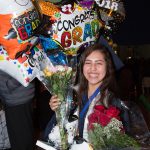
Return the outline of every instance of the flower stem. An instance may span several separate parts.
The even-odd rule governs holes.
[[[64,101],[62,104],[61,102],[61,106],[56,110],[56,117],[59,128],[61,141],[60,150],[67,150],[68,146],[68,140],[67,133],[64,126],[65,124],[65,116],[66,118],[65,113],[66,115],[65,110],[65,106],[66,108],[65,104],[66,105]]]

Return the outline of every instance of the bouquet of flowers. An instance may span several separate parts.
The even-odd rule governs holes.
[[[96,105],[92,114],[89,115],[88,120],[89,118],[89,123],[88,127],[89,131],[88,135],[89,137],[89,141],[92,145],[94,149],[95,150],[105,149],[110,150],[117,150],[129,147],[132,147],[136,149],[136,150],[139,149],[139,145],[137,141],[136,141],[131,137],[126,134],[125,133],[124,131],[122,122],[120,120],[120,115],[119,117],[120,112],[116,107],[112,106],[111,106],[108,108],[106,108],[102,105]]]
[[[73,71],[72,67],[69,67],[69,62],[68,64],[67,56],[62,53],[63,52],[57,51],[57,53],[50,53],[50,55],[45,59],[46,65],[41,66],[40,64],[37,64],[40,73],[39,78],[52,95],[57,95],[60,102],[61,103],[59,107],[56,111],[56,116],[57,124],[59,128],[60,140],[61,142],[59,146],[58,145],[56,146],[58,149],[65,150],[68,148],[68,139],[65,127],[65,125],[68,119],[68,109],[69,105],[67,99],[68,91],[70,87],[72,81],[72,77]],[[56,144],[54,143],[53,143],[54,145]]]
[[[65,122],[67,118],[66,113],[67,105],[66,101],[67,93],[69,85],[69,82],[71,78],[72,74],[72,68],[67,66],[66,66],[57,65],[57,66],[48,68],[48,66],[43,70],[45,78],[46,87],[51,90],[51,93],[57,95],[60,100],[61,105],[59,106],[61,107],[57,108],[56,113],[57,123],[59,127],[59,129],[61,140],[61,146],[63,150],[66,150],[67,148],[67,141],[68,141],[66,132],[65,131],[64,126],[66,122]]]

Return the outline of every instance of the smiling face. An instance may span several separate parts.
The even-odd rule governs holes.
[[[97,87],[100,86],[106,74],[106,62],[104,56],[105,55],[101,52],[97,50],[95,51],[94,51],[86,57],[85,62],[83,66],[83,73],[85,77],[88,81],[88,85],[91,86]]]

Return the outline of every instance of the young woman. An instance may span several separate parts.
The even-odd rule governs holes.
[[[116,93],[115,88],[116,87],[114,73],[114,68],[111,57],[107,48],[102,45],[98,45],[96,44],[90,47],[89,47],[85,50],[81,56],[80,63],[80,72],[78,76],[79,77],[79,81],[78,85],[79,85],[78,91],[79,109],[79,114],[78,129],[80,137],[82,137],[87,140],[88,140],[87,128],[88,124],[88,117],[92,112],[94,108],[95,105],[99,105],[101,104],[105,106],[107,108],[111,105],[113,105],[121,109],[122,120],[126,130],[127,132],[129,129],[128,114],[126,110],[122,107],[121,102],[116,96],[115,93]],[[60,104],[59,100],[57,96],[58,95],[55,95],[51,97],[49,105],[50,105],[51,109],[55,111]]]

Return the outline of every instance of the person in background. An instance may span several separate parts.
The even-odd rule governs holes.
[[[11,150],[33,150],[34,144],[33,131],[32,106],[32,99],[34,98],[35,94],[35,87],[34,82],[30,83],[27,87],[22,86],[19,82],[7,74],[0,70],[0,98],[2,101],[4,107],[6,119],[8,134],[11,146]]]
[[[40,136],[42,136],[45,129],[47,125],[47,124],[52,116],[53,116],[54,113],[55,112],[50,109],[49,108],[49,100],[51,96],[51,94],[50,93],[40,81],[36,80],[36,109],[35,113],[36,111],[35,117],[36,115],[37,124],[36,124],[38,127],[40,131]]]
[[[10,150],[10,145],[7,129],[6,122],[5,113],[3,109],[3,106],[0,99],[0,150]]]
[[[124,67],[119,70],[118,75],[118,82],[120,97],[123,101],[130,101],[134,99],[134,90],[135,84],[134,77],[132,71],[132,67],[130,61],[127,61],[124,66]]]
[[[114,68],[110,53],[109,52],[105,46],[98,44],[96,44],[92,46],[87,48],[81,55],[80,63],[79,74],[77,74],[79,78],[78,85],[78,100],[79,120],[78,124],[79,132],[80,137],[82,137],[87,140],[88,134],[87,135],[88,116],[92,113],[91,110],[93,110],[96,105],[103,105],[107,108],[111,105],[115,106],[121,110],[121,116],[124,127],[126,132],[129,132],[130,128],[129,123],[128,110],[124,108],[121,102],[121,101],[117,96],[116,84],[115,79]],[[53,95],[50,100],[49,104],[51,109],[54,111],[59,107],[60,103],[58,98],[57,95]]]

